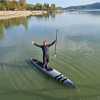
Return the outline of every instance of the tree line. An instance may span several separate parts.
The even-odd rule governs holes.
[[[52,10],[56,10],[57,9],[55,4],[51,4],[51,5],[47,3],[41,4],[42,3],[38,3],[33,5],[32,4],[28,4],[27,7],[27,9],[32,10],[48,10],[48,11]]]
[[[18,0],[20,1],[12,0],[13,1],[7,0],[0,0],[0,10],[19,10],[26,9],[26,4],[25,0]]]
[[[0,0],[0,10],[46,10],[51,11],[52,10],[56,10],[56,8],[55,4],[51,4],[51,5],[46,3],[42,4],[41,3],[31,4],[26,4],[25,0],[18,0],[20,1],[12,0],[13,1],[5,0]],[[22,1],[23,1],[23,2],[22,3]]]

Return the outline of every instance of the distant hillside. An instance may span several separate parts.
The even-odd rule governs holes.
[[[100,3],[93,3],[95,4],[90,4],[78,6],[73,6],[65,8],[63,9],[66,10],[84,10],[88,9],[89,10],[96,9],[100,9]]]

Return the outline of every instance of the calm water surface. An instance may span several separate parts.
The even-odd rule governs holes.
[[[15,98],[20,100],[24,99],[25,100],[37,100],[35,99],[42,100],[68,100],[99,100],[100,98],[100,63],[100,16],[99,14],[89,13],[61,13],[63,14],[52,15],[54,16],[40,17],[34,17],[22,18],[7,20],[0,20],[0,98],[5,99],[10,99],[8,100],[15,99]],[[77,89],[70,89],[65,87],[46,76],[40,72],[34,67],[32,69],[32,66],[27,63],[27,60],[34,56],[36,58],[40,60],[41,60],[42,56],[41,50],[31,44],[32,40],[33,40],[38,43],[42,44],[42,41],[46,39],[50,42],[51,42],[55,39],[56,33],[55,35],[56,29],[59,29],[58,35],[57,54],[57,58],[54,57],[54,46],[50,48],[50,61],[51,59],[50,65],[63,73],[75,82]]]

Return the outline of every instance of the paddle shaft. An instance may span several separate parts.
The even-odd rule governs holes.
[[[56,30],[56,38],[55,49],[55,55],[56,57],[56,53],[57,45],[57,36],[58,30]]]

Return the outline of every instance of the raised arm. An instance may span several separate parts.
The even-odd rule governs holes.
[[[36,46],[42,48],[42,45],[40,45],[36,43],[33,44]]]
[[[36,43],[33,41],[32,40],[32,44],[38,47],[42,48],[42,45],[40,45]]]
[[[55,44],[56,42],[56,40],[55,40],[50,44],[48,44],[48,48],[49,47]]]

